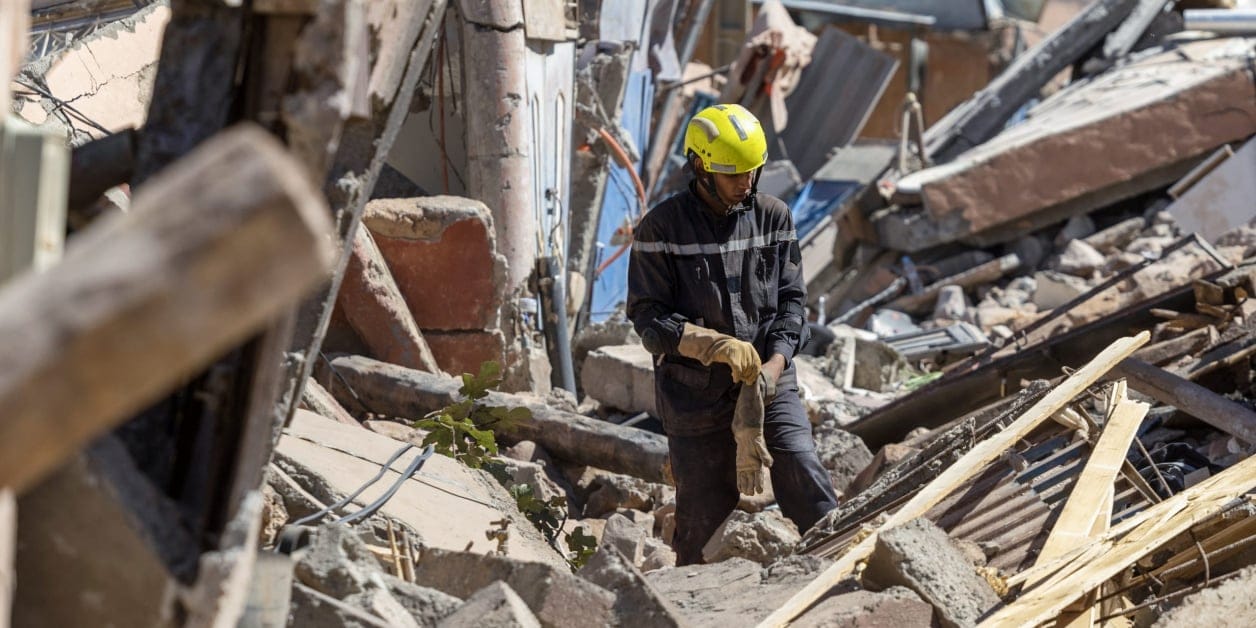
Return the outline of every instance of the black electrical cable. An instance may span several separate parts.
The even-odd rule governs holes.
[[[372,515],[385,505],[395,494],[404,482],[420,469],[423,465],[434,453],[434,445],[429,445],[419,456],[415,458],[401,475],[393,484],[386,493],[364,508],[333,522],[337,524],[350,524]]]
[[[381,467],[378,473],[351,494],[331,505],[325,507],[321,510],[296,521],[289,525],[301,525],[317,519],[330,512],[346,505],[385,475],[391,468],[392,463],[396,461],[399,457],[415,446],[412,444],[405,444],[390,457]]]

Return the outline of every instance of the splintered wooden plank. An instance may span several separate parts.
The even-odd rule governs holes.
[[[919,492],[874,532],[844,553],[827,569],[762,622],[760,626],[783,626],[803,612],[843,578],[852,573],[858,564],[871,556],[879,532],[897,526],[922,515],[1038,426],[1065,407],[1072,399],[1098,380],[1116,364],[1130,355],[1149,340],[1150,334],[1145,331],[1135,336],[1118,339],[1040,400],[1003,431],[977,445]]]
[[[1115,480],[1138,429],[1149,408],[1147,404],[1129,400],[1126,395],[1126,386],[1123,380],[1117,382],[1112,397],[1114,406],[1108,417],[1103,431],[1061,511],[1035,563],[1044,564],[1102,535],[1109,528],[1113,501]],[[1096,617],[1096,609],[1093,605],[1094,591],[1084,596],[1080,609],[1073,608],[1063,611],[1057,619],[1056,626],[1071,628],[1089,628]]]
[[[1149,409],[1148,404],[1127,399],[1123,390],[1119,393],[1117,404],[1076,482],[1044,544],[1035,564],[1045,564],[1091,540],[1096,520],[1105,516],[1110,517],[1110,510],[1104,513],[1099,509],[1112,492],[1115,479],[1138,428]]]
[[[1022,580],[1041,581],[1040,585],[1024,592],[1014,601],[1000,608],[986,618],[979,627],[1011,627],[1034,626],[1052,619],[1069,604],[1085,593],[1098,587],[1165,543],[1225,509],[1238,497],[1256,485],[1256,455],[1189,489],[1153,506],[1115,527],[1101,538],[1062,557],[1041,568],[1036,566]],[[1009,579],[1010,587],[1021,579]]]
[[[0,486],[13,486],[19,493],[92,439],[161,396],[281,313],[322,280],[333,259],[328,244],[332,228],[324,200],[302,169],[275,139],[259,129],[241,127],[222,133],[153,179],[136,196],[131,211],[96,223],[72,240],[62,261],[41,273],[20,275],[0,288],[0,420]]]

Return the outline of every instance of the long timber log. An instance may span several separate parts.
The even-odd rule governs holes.
[[[558,458],[656,482],[670,482],[667,466],[668,450],[664,437],[646,431],[605,422],[552,408],[535,399],[520,395],[492,392],[483,400],[487,405],[529,408],[533,419],[503,428],[495,428],[496,435],[504,441],[513,442],[528,440],[536,442]],[[450,404],[458,399],[459,380],[402,367],[359,356],[350,356],[334,359],[330,365],[335,372],[329,387],[333,395],[348,408],[386,415],[416,419]]]

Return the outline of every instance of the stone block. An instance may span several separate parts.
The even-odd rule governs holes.
[[[718,628],[733,626],[751,626],[761,621],[814,579],[832,561],[811,556],[791,556],[765,568],[747,559],[735,558],[712,564],[686,566],[649,572],[644,577],[681,612],[688,625]]]
[[[931,626],[933,622],[933,608],[912,591],[904,587],[892,587],[880,593],[862,590],[839,594],[825,599],[794,620],[790,625],[796,628],[886,628],[923,627]]]
[[[1106,262],[1106,258],[1093,247],[1082,240],[1072,240],[1064,248],[1056,264],[1056,268],[1061,272],[1081,277],[1089,277]]]
[[[505,338],[499,330],[489,331],[465,331],[449,332],[425,331],[424,335],[436,361],[443,371],[457,376],[466,373],[478,373],[482,363],[486,361],[495,361],[504,366],[506,346]]]
[[[1043,271],[1035,274],[1036,288],[1033,294],[1033,303],[1038,307],[1039,311],[1046,311],[1064,304],[1083,294],[1089,287],[1086,282],[1078,278],[1051,271]]]
[[[1083,239],[1095,233],[1096,227],[1094,222],[1089,215],[1083,214],[1070,217],[1069,219],[1057,234],[1054,243],[1056,247],[1065,247],[1070,241]]]
[[[644,541],[649,535],[648,531],[637,525],[621,514],[615,514],[608,517],[603,533],[601,543],[601,548],[613,548],[622,556],[630,560],[633,565],[641,565],[644,555]]]
[[[603,405],[629,413],[649,412],[655,413],[653,358],[639,343],[601,347],[590,352],[584,361],[581,373],[581,386],[587,396],[591,397]]]
[[[686,624],[680,619],[679,611],[650,584],[630,559],[611,545],[603,545],[577,575],[615,594],[617,599],[613,608],[616,625],[625,627],[660,628],[675,628]]]
[[[764,565],[792,553],[801,538],[796,526],[775,510],[749,514],[735,509],[712,536],[703,549],[703,559],[709,563],[722,561],[731,558],[744,558]]]
[[[477,330],[497,328],[505,278],[505,262],[497,251],[491,212],[482,202],[448,195],[405,199],[384,199],[369,201],[362,219],[374,236],[403,296],[420,328],[424,330]]]
[[[517,561],[495,555],[483,555],[465,552],[450,552],[427,547],[415,569],[416,585],[433,588],[464,599],[497,581],[503,581],[521,597],[544,626],[561,627],[601,627],[610,624],[615,596],[599,587],[548,564]]]
[[[645,539],[641,571],[646,572],[665,568],[676,567],[676,554],[666,542],[656,537],[648,537]]]
[[[829,472],[834,489],[838,494],[842,494],[861,471],[873,460],[873,456],[861,438],[830,423],[824,423],[814,427],[813,432],[818,454],[822,464]]]
[[[663,490],[660,485],[629,476],[604,472],[594,474],[586,483],[579,483],[577,487],[583,494],[585,500],[584,517],[600,517],[620,509],[652,510],[656,502],[655,497]]]
[[[873,553],[863,574],[864,581],[884,587],[904,586],[914,591],[933,606],[942,625],[947,628],[975,625],[982,614],[998,603],[999,599],[986,580],[976,572],[971,562],[943,531],[924,518],[917,518],[903,525],[880,533]]]
[[[438,624],[438,628],[540,628],[541,623],[524,602],[508,585],[502,582],[494,582],[471,596],[462,607]]]

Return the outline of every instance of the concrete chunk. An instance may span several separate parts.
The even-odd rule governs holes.
[[[614,346],[605,346],[591,351],[585,359],[581,371],[581,385],[586,394],[604,405],[629,413],[646,412],[655,413],[653,358],[640,344],[625,344]]]
[[[644,555],[644,541],[648,535],[647,531],[635,524],[623,515],[617,513],[608,518],[603,531],[601,546],[605,548],[614,548],[634,565],[641,565]]]
[[[932,626],[933,608],[910,589],[896,586],[881,592],[855,591],[827,598],[793,621],[790,625],[796,628],[900,628],[911,626]]]
[[[925,518],[917,518],[901,526],[880,533],[864,574],[864,581],[883,586],[904,586],[914,591],[933,606],[942,625],[948,628],[975,625],[981,615],[1000,601],[998,597],[984,578],[977,574],[971,562],[943,531]]]
[[[673,628],[684,625],[677,610],[649,583],[628,557],[611,545],[604,544],[582,569],[578,572],[579,576],[617,595],[614,610],[617,625],[647,628]]]
[[[1239,575],[1221,584],[1206,588],[1183,599],[1181,603],[1156,621],[1153,628],[1170,628],[1176,626],[1249,626],[1256,625],[1256,599],[1251,594],[1256,584],[1256,567],[1248,567]]]
[[[795,525],[775,511],[766,511],[753,514],[735,510],[716,531],[703,549],[703,558],[708,564],[736,557],[748,559],[762,564],[766,564],[792,553],[801,537]]]
[[[496,581],[503,581],[521,597],[544,626],[579,627],[599,627],[607,625],[611,620],[615,596],[602,588],[547,564],[517,561],[495,555],[482,555],[464,552],[452,552],[427,548],[415,570],[416,584],[432,588],[465,599]]]
[[[438,624],[439,628],[540,628],[541,624],[523,600],[504,582],[495,582],[472,595],[461,608]]]
[[[875,222],[882,246],[911,253],[961,239],[983,245],[1010,240],[1031,231],[1170,183],[1187,172],[1196,161],[1220,145],[1248,137],[1256,131],[1256,99],[1252,99],[1253,79],[1246,59],[1251,47],[1247,41],[1236,38],[1186,43],[1141,58],[1097,76],[1075,89],[1062,90],[1030,110],[1027,119],[946,163],[905,177],[898,184],[920,188],[923,210],[891,212]],[[1103,147],[1102,159],[1095,159],[1095,147]]]
[[[480,330],[497,328],[500,302],[506,275],[504,259],[498,253],[491,212],[481,201],[451,196],[434,196],[408,199],[386,199],[369,201],[361,220],[371,231],[400,291],[420,328],[424,330]]]

